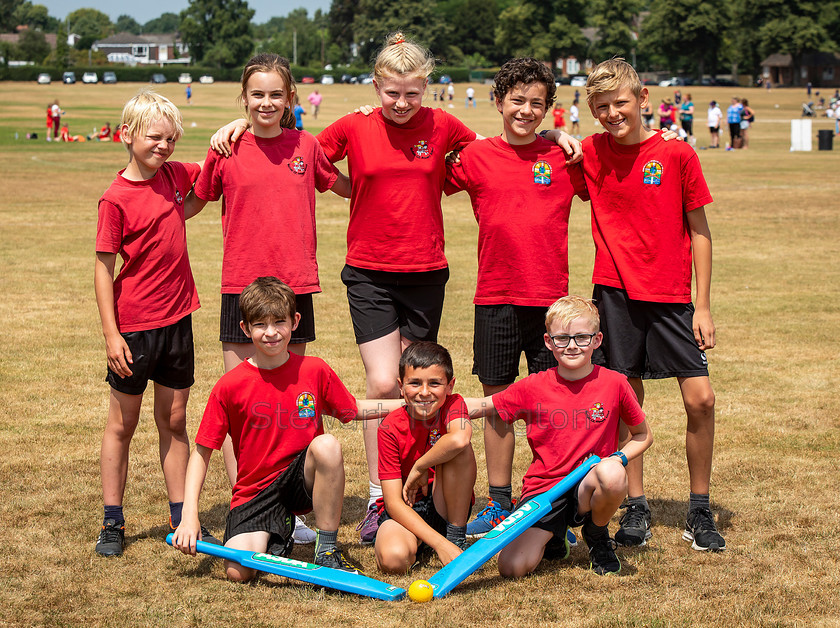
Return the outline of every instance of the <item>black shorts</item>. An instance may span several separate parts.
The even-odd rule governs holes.
[[[565,539],[567,527],[576,527],[584,524],[584,518],[578,514],[578,489],[583,478],[553,503],[551,511],[535,523],[532,527],[551,532],[556,538]],[[517,506],[517,510],[537,495],[535,494],[521,500]]]
[[[693,135],[693,120],[681,120],[681,125],[683,130],[689,135]]]
[[[347,296],[357,344],[362,344],[385,336],[399,328],[401,336],[413,341],[425,340],[436,341],[440,325],[446,284],[449,277],[449,268],[425,272],[400,273],[371,270],[345,265],[340,276],[347,289]]]
[[[605,334],[602,344],[593,354],[592,362],[614,370],[633,378],[652,379],[708,376],[708,367],[705,353],[699,349],[693,333],[693,322],[694,306],[690,303],[663,303],[631,300],[624,289],[595,285],[593,294],[601,319],[601,331]]]
[[[740,122],[736,123],[728,123],[729,127],[730,136],[733,138],[739,138],[741,135],[741,131]]]
[[[433,489],[432,484],[429,484],[428,490],[429,494],[418,501],[412,507],[414,511],[420,515],[424,522],[441,535],[446,536],[447,521],[438,513],[434,504],[432,493]],[[380,526],[386,521],[392,518],[384,508],[378,520]]]
[[[312,511],[312,497],[305,488],[304,466],[308,448],[301,451],[291,464],[267,487],[251,500],[230,510],[227,517],[224,542],[237,535],[250,532],[264,531],[269,533],[269,540],[266,553],[282,556],[289,556],[294,545],[293,534],[295,526],[294,515]]]
[[[220,328],[220,342],[226,342],[244,344],[252,343],[241,329],[240,324],[242,317],[239,305],[239,294],[222,294],[221,303]],[[296,344],[312,342],[316,339],[315,332],[314,310],[312,294],[295,295],[296,311],[301,314],[299,325],[292,333],[290,344]]]
[[[498,386],[514,383],[519,373],[520,353],[525,352],[529,374],[545,370],[557,364],[552,352],[546,347],[544,342],[546,307],[536,307],[503,304],[499,305],[475,305],[474,341],[473,345],[474,357],[472,373],[478,376],[480,382],[488,386]]]
[[[174,389],[188,389],[194,384],[194,350],[191,313],[175,323],[162,328],[122,333],[134,360],[129,366],[133,374],[123,379],[109,368],[105,379],[113,389],[124,394],[139,395],[145,391],[149,380],[166,387]]]

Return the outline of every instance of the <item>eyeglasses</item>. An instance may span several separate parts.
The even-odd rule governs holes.
[[[553,344],[557,348],[567,348],[572,340],[574,340],[575,345],[580,348],[588,347],[598,332],[590,334],[586,334],[566,335],[562,334],[554,336],[549,336]]]

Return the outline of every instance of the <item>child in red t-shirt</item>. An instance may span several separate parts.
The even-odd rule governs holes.
[[[561,102],[557,102],[554,106],[553,112],[554,126],[555,129],[564,130],[566,125],[565,117],[566,110],[562,106]]]
[[[712,244],[704,207],[712,201],[695,151],[684,142],[664,142],[660,134],[644,127],[641,112],[650,99],[632,66],[617,58],[598,65],[588,77],[586,94],[591,112],[607,131],[584,140],[584,173],[591,198],[593,236],[596,249],[593,277],[594,299],[598,302],[605,339],[594,360],[627,376],[641,403],[644,398],[643,379],[677,378],[687,416],[686,447],[690,485],[689,506],[684,537],[695,550],[725,550],[725,541],[718,531],[710,508],[709,495],[714,439],[714,393],[709,380],[705,351],[715,346],[715,329],[710,309]],[[627,545],[641,545],[650,537],[650,510],[644,495],[642,458],[628,466],[628,500],[615,541]],[[691,304],[692,262],[696,281],[695,305]]]
[[[472,417],[487,416],[495,412],[508,424],[520,419],[525,422],[528,442],[533,452],[533,460],[523,479],[521,504],[559,482],[590,455],[595,454],[602,458],[579,483],[554,503],[552,511],[503,549],[498,558],[499,574],[508,577],[521,577],[533,571],[542,559],[564,558],[569,554],[568,527],[582,525],[582,535],[589,548],[591,568],[600,575],[618,573],[621,567],[607,525],[626,495],[627,479],[623,465],[641,455],[652,443],[652,436],[634,392],[623,375],[592,364],[591,356],[602,340],[597,309],[591,301],[575,296],[567,296],[560,299],[549,308],[545,321],[544,342],[558,363],[555,368],[530,375],[491,397],[467,400]],[[629,430],[630,438],[617,450],[620,425]]]
[[[198,515],[199,498],[212,452],[230,436],[239,466],[225,532],[225,546],[248,551],[288,555],[294,543],[294,515],[314,511],[317,533],[314,563],[357,573],[337,547],[337,534],[341,516],[345,482],[345,473],[341,445],[333,435],[324,433],[322,414],[333,416],[345,423],[356,418],[378,417],[400,406],[400,401],[356,400],[326,363],[319,358],[296,355],[288,350],[292,334],[300,321],[293,290],[275,277],[260,277],[243,290],[240,297],[241,327],[254,344],[255,354],[221,377],[211,392],[196,438],[196,446],[188,465],[182,523],[174,534],[173,546],[188,554],[196,555],[196,541],[204,537]],[[232,581],[252,580],[256,571],[225,560],[226,574]]]
[[[101,472],[105,514],[95,552],[105,556],[122,555],[124,540],[124,519],[122,506],[127,474],[129,445],[137,425],[143,396],[149,380],[155,381],[154,416],[160,439],[161,460],[170,504],[170,525],[179,524],[189,446],[186,428],[186,405],[195,374],[191,314],[200,307],[187,253],[185,200],[202,166],[168,161],[183,130],[179,111],[168,99],[146,90],[130,100],[124,108],[120,125],[122,139],[129,153],[129,162],[100,199],[96,242],[95,293],[105,338],[108,367],[107,380],[111,387],[110,406],[101,449]],[[124,260],[115,280],[114,276],[117,254]]]
[[[421,547],[425,544],[434,550],[444,565],[450,562],[466,547],[466,525],[472,501],[476,470],[475,457],[470,443],[472,430],[464,400],[452,392],[455,381],[450,353],[435,342],[421,341],[409,346],[401,355],[399,366],[399,385],[406,405],[390,413],[380,425],[378,433],[378,471],[384,497],[376,502],[380,520],[375,542],[377,566],[386,573],[406,573],[415,562]]]

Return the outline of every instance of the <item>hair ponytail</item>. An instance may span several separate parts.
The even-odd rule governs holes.
[[[406,39],[405,35],[399,31],[391,34],[387,37],[384,46],[377,55],[374,65],[373,74],[375,79],[381,79],[385,76],[414,76],[427,79],[435,69],[435,61],[430,51],[414,42]]]

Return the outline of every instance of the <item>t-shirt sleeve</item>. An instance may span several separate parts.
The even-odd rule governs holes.
[[[446,167],[446,179],[444,187],[444,191],[447,196],[453,195],[458,192],[467,190],[467,179],[464,167],[462,154],[460,163],[451,163],[447,162]]]
[[[512,423],[526,415],[526,411],[529,406],[526,393],[526,388],[521,383],[527,380],[523,379],[516,382],[504,390],[492,396],[494,407],[502,420],[507,423]]]
[[[567,166],[569,173],[571,182],[574,189],[574,193],[583,201],[589,201],[590,197],[585,183],[582,164],[578,163]]]
[[[196,182],[203,168],[198,163],[192,162],[188,163],[182,163],[185,169],[191,185]]]
[[[455,394],[450,397],[445,416],[443,418],[443,424],[447,426],[454,421],[459,421],[464,422],[469,421],[469,411],[464,400],[461,395]]]
[[[682,183],[683,203],[684,211],[688,212],[711,203],[713,199],[712,198],[700,165],[700,161],[696,153],[692,150],[682,152]]]
[[[195,194],[201,199],[205,201],[216,201],[222,196],[222,171],[225,158],[220,157],[211,147],[208,151],[204,165],[200,172],[195,183]]]
[[[326,128],[318,134],[317,138],[328,160],[334,163],[346,157],[348,144],[347,137],[348,116],[344,116]],[[350,115],[363,115],[361,114],[347,114]]]
[[[395,414],[403,410],[395,410],[385,418],[378,431],[377,439],[378,449],[378,474],[380,480],[402,479],[399,449],[399,436],[393,428],[389,429]]]
[[[646,416],[640,405],[634,392],[628,381],[624,380],[620,383],[621,387],[619,394],[620,412],[620,419],[626,424],[631,426],[638,425],[645,420]]]
[[[355,418],[357,414],[357,405],[355,397],[351,394],[337,375],[328,365],[324,364],[325,375],[321,399],[323,406],[323,412],[328,415],[338,418],[342,423],[347,423]]]
[[[315,187],[320,192],[324,192],[332,188],[338,177],[338,170],[325,154],[320,144],[316,140],[314,151],[314,163]]]
[[[205,410],[195,438],[195,443],[218,451],[221,447],[229,430],[229,421],[226,409],[221,399],[219,385],[217,384],[212,391],[205,408]]]
[[[118,253],[122,244],[124,217],[120,208],[110,201],[103,198],[99,200],[96,242],[96,251],[106,253]]]
[[[447,113],[446,116],[449,126],[447,152],[454,150],[458,150],[464,147],[476,139],[476,133],[469,129],[466,125],[453,115]]]

